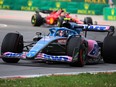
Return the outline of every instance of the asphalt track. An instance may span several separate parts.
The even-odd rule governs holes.
[[[99,64],[91,65],[86,65],[83,67],[72,67],[67,64],[56,63],[52,64],[53,63],[48,64],[44,63],[40,63],[36,61],[30,61],[20,60],[19,63],[15,64],[12,64],[4,63],[1,58],[0,61],[0,78],[9,77],[18,77],[33,76],[31,77],[44,75],[57,74],[65,74],[63,73],[71,74],[75,74],[89,72],[103,72],[107,71],[116,72],[116,64],[112,64],[104,63],[103,62]],[[21,33],[24,37],[24,40],[29,41],[31,41],[34,36],[36,31],[39,31],[45,34],[45,35],[48,34],[48,28],[46,27],[40,26],[42,27],[33,27],[30,22],[31,18],[31,17],[34,13],[35,12],[30,12],[16,11],[0,10],[0,48],[3,39],[6,34],[10,32],[17,32]],[[91,16],[96,22],[97,20],[99,24],[111,25],[115,25],[116,22],[112,21],[104,21],[102,16]],[[79,18],[82,19],[87,15],[78,15]],[[103,34],[100,36],[99,34],[97,35],[101,37],[97,39],[99,39],[103,38],[104,34]],[[94,34],[90,36],[94,37]]]

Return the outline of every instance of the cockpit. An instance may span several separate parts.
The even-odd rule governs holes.
[[[52,28],[51,27],[49,36],[55,36],[64,37],[68,37],[72,35],[76,35],[79,34],[75,31],[64,27],[54,27],[56,28]]]

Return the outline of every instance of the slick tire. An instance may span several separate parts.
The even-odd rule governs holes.
[[[80,36],[75,37],[77,36],[73,36],[70,38],[69,39],[67,43],[67,55],[73,57],[73,59],[76,54],[77,56],[77,58],[72,60],[72,63],[71,61],[70,66],[76,66],[83,67],[86,63],[86,59],[87,49],[85,48],[87,48],[83,42]],[[78,50],[78,51],[77,52],[77,50]]]
[[[41,26],[44,22],[44,18],[42,18],[40,14],[36,13],[38,14],[34,14],[31,19],[31,22],[33,26]]]
[[[85,17],[84,20],[84,24],[89,24],[93,25],[93,21],[91,17]]]
[[[59,18],[57,22],[57,26],[59,27],[63,27],[62,26],[64,20],[64,17],[62,16],[60,17]]]
[[[4,38],[2,43],[1,50],[1,54],[5,53],[6,52],[11,52],[18,53],[22,53],[23,51],[24,44],[23,43],[23,36],[19,34],[15,33],[8,33]],[[2,58],[3,61],[7,63],[16,63],[21,59],[13,58]]]
[[[109,63],[116,63],[116,36],[109,36],[105,37],[103,44],[102,55],[104,62]]]

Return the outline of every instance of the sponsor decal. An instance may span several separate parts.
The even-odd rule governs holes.
[[[111,12],[111,15],[108,15],[107,18],[109,20],[116,20],[116,9],[114,8],[112,8],[110,12]]]
[[[88,27],[88,31],[89,30],[100,30],[101,31],[108,30],[110,26],[104,26],[94,25],[88,26],[90,27],[86,26],[85,24],[84,29],[87,29],[87,27]]]
[[[59,10],[61,7],[66,13],[66,9],[62,8],[61,6],[61,2],[56,2],[55,5],[57,7],[53,8],[49,8],[49,10]]]
[[[101,4],[107,4],[107,1],[109,0],[84,0],[84,2],[88,3]]]
[[[4,2],[4,0],[0,0],[0,4],[1,6]]]
[[[21,10],[29,10],[34,11],[38,9],[38,7],[33,6],[33,0],[28,0],[27,2],[27,6],[21,6]]]
[[[85,3],[84,6],[87,11],[89,7],[89,4]]]
[[[114,16],[115,11],[113,8],[111,11],[112,16],[113,14]]]
[[[26,57],[27,52],[19,53],[7,52],[6,51],[3,55],[3,57],[10,58],[21,58],[25,59]]]
[[[90,55],[95,56],[97,56],[99,53],[99,46],[96,44],[94,44],[94,47],[90,53]]]
[[[4,5],[4,0],[0,0],[0,9],[10,9],[10,5]]]
[[[84,9],[81,9],[77,10],[77,13],[82,14],[90,14],[95,15],[95,10],[89,10],[89,5],[91,4],[85,3],[84,5]]]
[[[70,2],[72,0],[50,0],[53,1],[59,1]]]
[[[56,2],[56,7],[59,8],[60,8],[60,2]]]
[[[28,0],[28,3],[27,3],[29,7],[32,6],[33,2],[32,0]]]
[[[44,59],[54,61],[61,61],[65,62],[72,61],[72,58],[67,56],[54,56],[45,54],[43,55]]]
[[[66,44],[66,41],[68,40],[64,40],[62,39],[57,41],[59,42],[57,43]]]

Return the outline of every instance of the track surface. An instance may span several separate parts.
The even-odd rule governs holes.
[[[36,75],[47,74],[64,73],[75,73],[84,72],[101,71],[116,71],[116,64],[110,64],[104,63],[93,65],[87,65],[83,67],[72,67],[67,64],[50,64],[40,63],[33,61],[26,61],[22,60],[18,63],[16,64],[12,64],[4,63],[0,58],[0,78],[1,78],[5,76],[13,76],[30,75]],[[48,33],[48,28],[42,27],[33,27],[30,22],[31,18],[31,17],[34,13],[35,12],[30,12],[14,11],[0,10],[0,46],[1,48],[1,44],[4,37],[8,32],[16,32],[16,31],[20,33],[24,36],[24,40],[28,41],[32,40],[32,37],[34,37],[36,31],[38,31],[42,32],[46,34]],[[105,24],[113,25],[116,23],[112,21],[104,21],[102,16],[90,16],[95,20],[97,20],[99,24]],[[82,19],[87,15],[78,15],[79,18]],[[103,35],[99,38],[97,39],[101,39],[103,36]],[[94,33],[93,36],[94,38]]]

